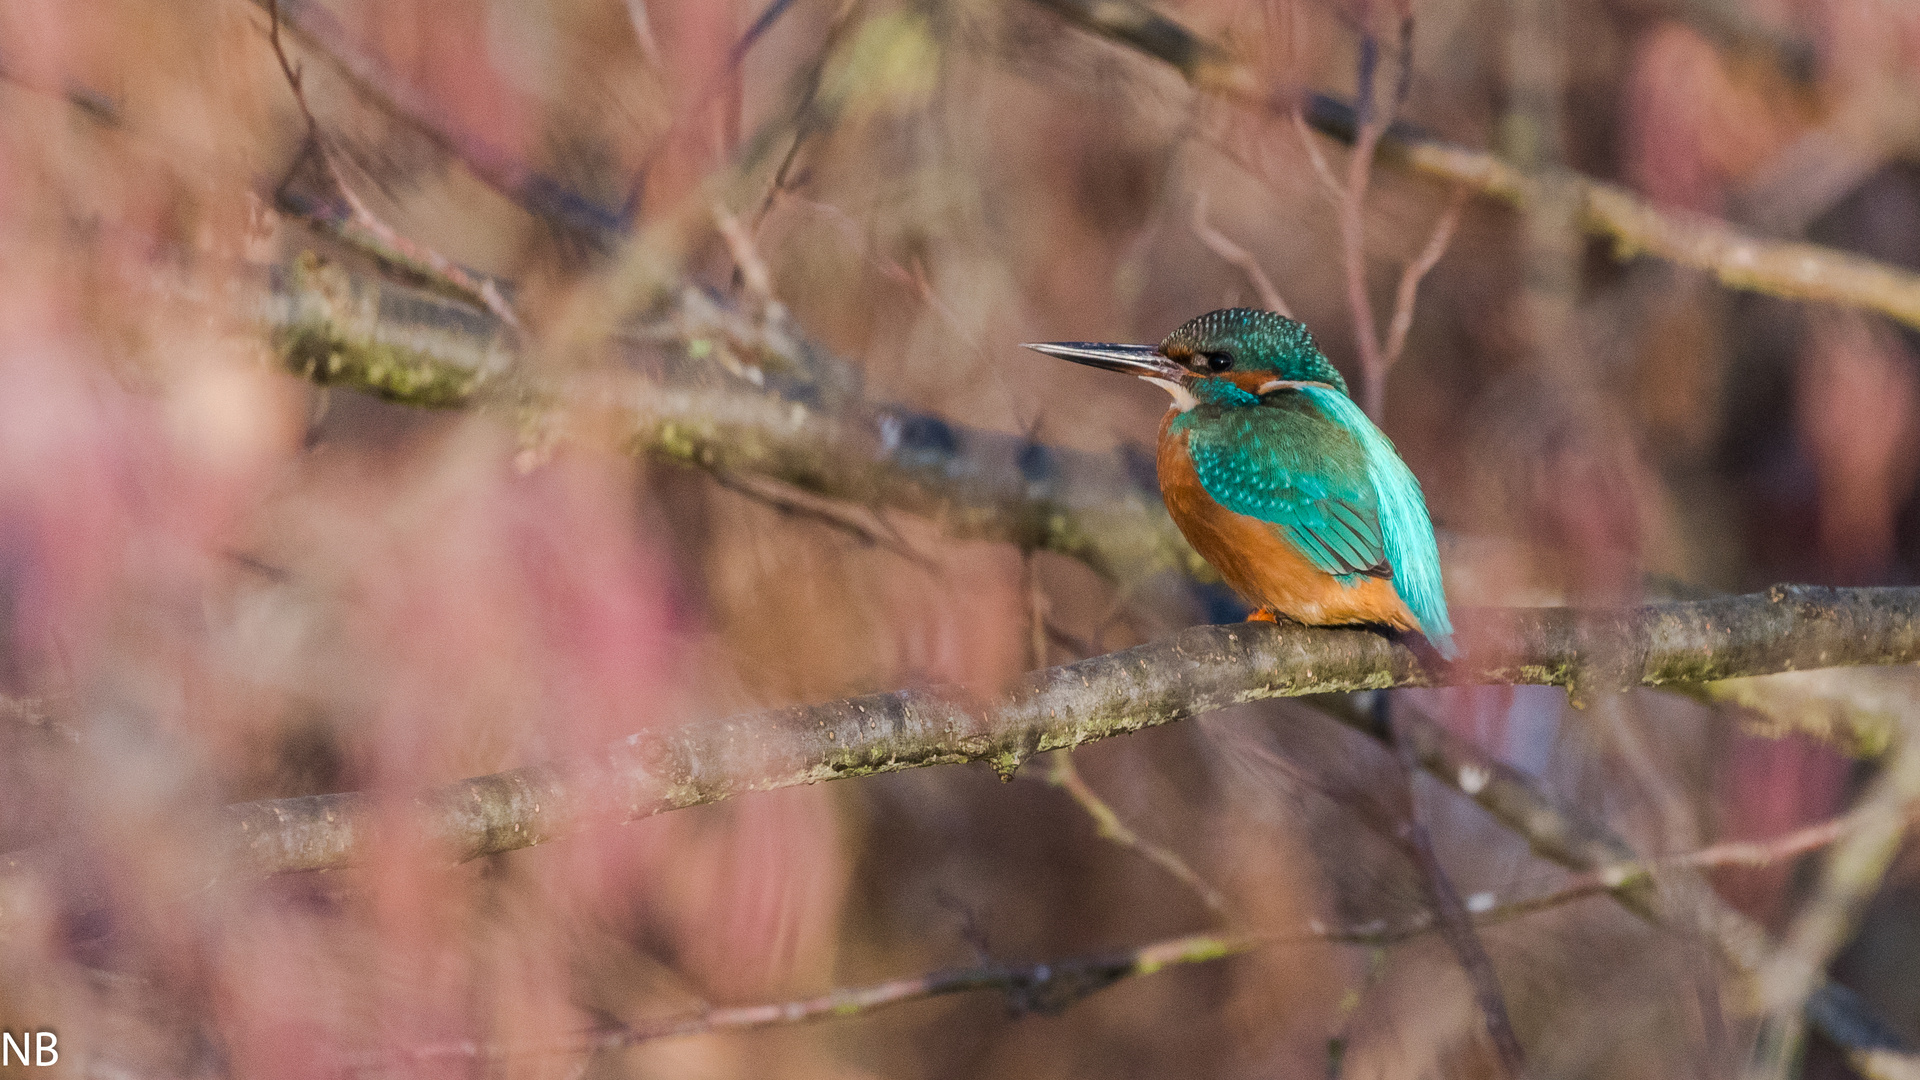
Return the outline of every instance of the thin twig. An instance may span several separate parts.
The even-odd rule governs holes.
[[[1565,175],[1580,205],[1580,226],[1591,234],[1611,241],[1616,259],[1651,256],[1709,272],[1726,287],[1874,311],[1920,328],[1920,274],[1820,245],[1771,241],[1748,235],[1715,218],[1661,210],[1625,189],[1571,173]],[[1269,113],[1296,108],[1302,97],[1285,89],[1276,91],[1249,65],[1236,60],[1228,50],[1130,0],[1031,0],[1035,5],[1057,11],[1089,31],[1174,67],[1196,87]],[[1383,162],[1520,207],[1539,197],[1537,188],[1521,171],[1492,154],[1442,142],[1410,131],[1389,130],[1380,142]],[[1353,110],[1325,97],[1311,97],[1307,119],[1314,127],[1344,142],[1354,140]]]
[[[1361,374],[1358,398],[1363,410],[1378,423],[1384,410],[1385,380],[1399,349],[1383,347],[1366,278],[1365,212],[1374,156],[1408,85],[1412,57],[1405,47],[1410,40],[1411,19],[1402,19],[1401,75],[1386,108],[1375,108],[1375,86],[1379,51],[1376,39],[1364,30],[1359,49],[1356,133],[1344,180],[1338,179],[1310,133],[1303,111],[1295,107],[1290,117],[1316,173],[1334,201],[1339,227],[1346,299],[1353,324]],[[1398,326],[1402,319],[1411,326],[1413,296],[1426,267],[1415,273],[1411,265],[1402,277],[1394,315],[1397,338],[1390,332],[1389,340],[1404,344],[1406,331]],[[1445,216],[1416,265],[1432,253],[1427,267],[1438,260],[1453,232],[1457,211]]]
[[[1320,147],[1302,109],[1297,107],[1289,114],[1301,144],[1309,159],[1312,168],[1324,191],[1336,207],[1344,205],[1346,198],[1346,190],[1334,172],[1328,159]]]
[[[506,326],[518,330],[522,328],[520,319],[492,279],[476,276],[427,246],[400,234],[371,211],[344,180],[331,155],[322,147],[317,150],[323,157],[328,172],[350,211],[350,225],[364,231],[372,243],[360,245],[385,261],[395,262],[405,269],[419,274],[423,266],[427,272],[423,276],[442,282],[453,290],[475,299]],[[342,236],[350,241],[359,240],[350,229],[342,229]]]
[[[1366,280],[1365,236],[1365,200],[1370,181],[1373,156],[1387,123],[1375,116],[1361,125],[1349,158],[1339,215],[1345,286],[1349,309],[1353,320],[1362,376],[1360,397],[1363,410],[1378,423],[1381,417],[1384,398],[1385,363]]]
[[[1121,980],[1187,965],[1217,961],[1285,940],[1312,940],[1312,935],[1270,936],[1201,934],[1165,940],[1121,952],[1029,964],[988,964],[895,979],[860,987],[837,989],[817,997],[769,1004],[704,1009],[683,1015],[628,1025],[570,1040],[504,1046],[470,1041],[425,1045],[363,1061],[360,1072],[392,1068],[396,1058],[415,1062],[429,1060],[499,1060],[539,1055],[586,1054],[615,1050],[665,1038],[755,1029],[866,1014],[883,1008],[965,992],[998,989],[1017,1013],[1054,1014]]]
[[[884,550],[931,572],[939,573],[939,564],[915,550],[895,533],[891,536],[883,535],[824,500],[791,490],[780,490],[763,481],[716,469],[708,469],[709,474],[719,486],[767,506],[786,516],[821,524],[848,535],[864,546]]]
[[[1786,1076],[1798,1055],[1806,999],[1822,983],[1827,966],[1851,937],[1864,907],[1879,887],[1910,827],[1920,792],[1920,726],[1910,721],[1886,770],[1850,816],[1853,825],[1825,861],[1812,896],[1793,920],[1778,949],[1759,972],[1758,991],[1767,1012],[1748,1077],[1764,1080]]]
[[[1436,854],[1429,835],[1420,819],[1414,781],[1422,767],[1412,742],[1402,734],[1391,714],[1387,695],[1380,695],[1377,706],[1388,714],[1385,724],[1402,767],[1404,792],[1403,817],[1399,838],[1402,848],[1420,872],[1438,928],[1454,952],[1468,980],[1488,1034],[1505,1075],[1516,1080],[1526,1075],[1525,1056],[1514,1030],[1492,961],[1473,926],[1473,921]]]
[[[804,87],[794,108],[792,139],[760,203],[754,225],[756,232],[781,195],[787,191],[793,169],[805,144],[821,128],[819,111],[815,106],[827,67],[838,51],[862,7],[862,0],[843,0],[830,25],[826,36],[804,78]]]
[[[1470,194],[1469,190],[1463,186],[1457,188],[1442,213],[1420,254],[1404,268],[1396,294],[1395,304],[1383,353],[1383,360],[1387,370],[1391,370],[1403,351],[1412,325],[1418,287],[1424,278],[1444,255],[1450,243]]]
[[[1317,920],[1290,932],[1186,935],[1115,953],[1030,964],[991,963],[839,989],[817,997],[780,1003],[704,1009],[680,1016],[630,1025],[572,1040],[516,1046],[466,1042],[419,1046],[405,1055],[412,1059],[497,1059],[544,1054],[594,1053],[667,1038],[753,1029],[860,1015],[901,1004],[970,991],[1000,990],[1019,1011],[1057,1012],[1122,979],[1152,974],[1169,968],[1224,960],[1263,948],[1315,942],[1371,947],[1395,945],[1434,932],[1432,912],[1421,912],[1394,923],[1381,920],[1350,926],[1329,926]],[[1473,924],[1485,926],[1539,913],[1606,892],[1607,882],[1646,874],[1651,866],[1703,868],[1728,865],[1756,866],[1807,852],[1843,834],[1848,819],[1838,819],[1769,840],[1716,846],[1693,853],[1576,876],[1549,893],[1495,905],[1485,894],[1469,900]]]
[[[630,187],[629,206],[637,202],[647,177],[687,130],[688,125],[704,117],[715,102],[736,93],[741,64],[752,49],[791,7],[794,0],[770,0],[766,8],[730,47],[724,65],[694,94],[686,108],[677,113],[664,132],[658,136],[639,164]]]
[[[279,0],[267,0],[269,19],[268,41],[307,128],[309,143],[336,193],[345,201],[349,211],[349,223],[338,231],[350,242],[365,239],[367,248],[378,258],[439,283],[450,290],[478,302],[509,328],[520,329],[520,320],[491,279],[481,280],[435,251],[404,236],[386,224],[362,202],[342,174],[326,136],[308,102],[300,70],[293,65],[282,43]]]
[[[742,282],[764,311],[778,304],[773,288],[771,272],[760,253],[749,230],[725,207],[716,204],[713,209],[716,226],[740,274]]]
[[[1239,269],[1247,278],[1264,308],[1290,318],[1294,317],[1292,311],[1282,298],[1279,292],[1251,252],[1237,244],[1210,224],[1207,217],[1208,195],[1202,190],[1195,199],[1191,230],[1200,241],[1223,260]]]
[[[907,288],[946,325],[949,331],[989,366],[995,363],[993,354],[979,336],[939,294],[928,278],[924,264],[916,258],[911,268],[879,253],[866,237],[858,220],[845,210],[833,204],[790,194],[789,201],[827,217],[850,246],[860,253],[862,258],[886,277]]]
[[[360,96],[461,164],[477,179],[533,214],[596,246],[605,246],[625,225],[618,213],[596,203],[552,177],[531,169],[521,157],[485,140],[457,122],[439,103],[387,69],[380,60],[360,48],[344,25],[324,5],[313,0],[253,0],[264,9],[277,2],[286,8],[286,26],[338,71]]]
[[[1049,640],[1072,653],[1075,659],[1082,659],[1098,654],[1103,650],[1096,642],[1076,635],[1050,620],[1044,620],[1043,630]]]
[[[652,27],[652,22],[646,0],[625,0],[625,7],[628,13],[630,22],[635,34],[635,39],[649,65],[657,70],[663,67],[662,55],[659,44]]]
[[[1662,873],[1649,879],[1677,932],[1687,977],[1691,981],[1701,1021],[1708,1080],[1719,1080],[1730,1075],[1736,1055],[1731,1051],[1718,967],[1712,960],[1712,909],[1705,895],[1709,887],[1697,874]],[[1623,760],[1645,798],[1652,803],[1662,824],[1663,847],[1671,850],[1697,847],[1700,839],[1695,817],[1682,795],[1658,764],[1656,757],[1629,716],[1628,699],[1621,695],[1608,695],[1589,710],[1593,723],[1611,733],[1614,752]]]
[[[1072,761],[1071,751],[1063,750],[1053,753],[1046,779],[1048,783],[1067,792],[1094,822],[1101,838],[1132,851],[1158,866],[1190,888],[1208,908],[1219,914],[1227,914],[1226,898],[1173,852],[1142,837],[1128,826],[1110,806],[1083,780]]]
[[[1549,795],[1533,778],[1492,757],[1434,722],[1409,714],[1401,717],[1401,733],[1413,736],[1425,771],[1472,799],[1527,842],[1536,854],[1571,869],[1594,873],[1617,882],[1606,888],[1612,899],[1628,911],[1657,926],[1665,921],[1649,875],[1623,869],[1638,862],[1626,840]],[[1808,998],[1807,1015],[1825,1035],[1846,1050],[1849,1062],[1865,1075],[1884,1078],[1920,1075],[1920,1060],[1858,998],[1826,981]],[[1714,945],[1732,966],[1752,977],[1772,952],[1764,928],[1723,904],[1710,890],[1701,890],[1700,899]],[[1311,701],[1337,719],[1370,736],[1382,737],[1371,717],[1360,715],[1343,696],[1320,696]],[[1736,844],[1725,851],[1732,863],[1744,852]],[[1804,837],[1809,842],[1822,838],[1830,823]],[[1569,888],[1592,887],[1576,880]],[[1794,845],[1782,844],[1783,857]]]
[[[1028,602],[1029,657],[1035,669],[1044,668],[1048,662],[1047,599],[1037,577],[1033,550],[1022,551],[1023,579]]]

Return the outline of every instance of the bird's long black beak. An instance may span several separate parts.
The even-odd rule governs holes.
[[[1158,352],[1157,346],[1148,345],[1073,342],[1027,343],[1023,347],[1051,356],[1119,373],[1178,382],[1190,372]]]

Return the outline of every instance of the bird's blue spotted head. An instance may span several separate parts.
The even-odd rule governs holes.
[[[1347,393],[1346,381],[1318,347],[1305,325],[1275,312],[1246,308],[1219,309],[1194,318],[1171,332],[1158,347],[1158,352],[1201,377],[1252,375],[1293,383],[1323,383]],[[1251,383],[1259,380],[1235,378],[1235,383]]]

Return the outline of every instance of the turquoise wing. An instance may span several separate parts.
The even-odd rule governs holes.
[[[1378,518],[1394,587],[1421,625],[1422,632],[1444,658],[1453,659],[1458,655],[1447,609],[1435,535],[1418,481],[1386,437],[1349,397],[1329,387],[1308,386],[1300,391],[1329,419],[1351,434],[1363,449],[1367,472],[1376,494]]]
[[[1216,501],[1230,510],[1273,524],[1309,562],[1324,573],[1345,578],[1366,574],[1385,576],[1388,556],[1378,511],[1378,495],[1369,478],[1364,447],[1350,433],[1312,410],[1265,405],[1224,409],[1211,416],[1195,416],[1186,425],[1189,453],[1202,487]]]

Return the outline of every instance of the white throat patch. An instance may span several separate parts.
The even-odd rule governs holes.
[[[1154,376],[1139,376],[1145,381],[1159,385],[1173,397],[1172,408],[1182,413],[1188,412],[1197,406],[1198,402],[1192,393],[1178,382]]]

